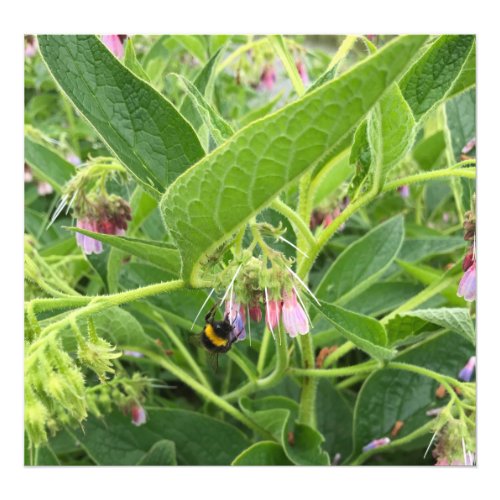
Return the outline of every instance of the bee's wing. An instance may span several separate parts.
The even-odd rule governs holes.
[[[206,351],[207,357],[207,362],[213,371],[217,374],[219,366],[218,363],[218,353],[214,352],[210,352]]]
[[[187,340],[189,344],[195,347],[202,347],[201,338],[200,332],[195,334],[191,333],[187,335]]]

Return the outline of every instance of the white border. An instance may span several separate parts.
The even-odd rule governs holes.
[[[498,413],[495,405],[498,392],[496,383],[499,350],[498,303],[498,210],[497,205],[500,167],[498,141],[498,75],[494,74],[498,59],[497,14],[483,3],[460,0],[368,1],[338,2],[317,0],[276,2],[269,0],[238,1],[129,2],[25,0],[8,6],[3,12],[2,43],[2,141],[1,178],[2,252],[2,357],[2,489],[20,497],[31,494],[37,498],[154,498],[158,497],[253,498],[258,495],[268,498],[309,498],[317,496],[351,498],[359,497],[420,499],[458,494],[463,498],[481,495],[479,485],[487,491],[496,471]],[[479,443],[478,468],[410,467],[372,468],[194,468],[22,468],[22,455],[22,256],[23,198],[21,181],[23,109],[23,33],[69,33],[73,32],[168,33],[310,33],[337,34],[366,33],[476,33],[478,37],[478,214],[479,295],[478,315]]]

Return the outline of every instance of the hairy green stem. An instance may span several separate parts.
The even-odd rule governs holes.
[[[326,357],[323,363],[323,368],[327,368],[333,364],[339,359],[346,354],[357,347],[351,341],[347,341]]]
[[[301,376],[309,378],[321,378],[336,377],[356,375],[362,373],[370,372],[375,370],[381,366],[379,362],[375,360],[371,360],[366,362],[351,366],[339,368],[322,369],[310,368],[290,368],[289,372],[293,375]]]
[[[265,328],[259,353],[257,365],[257,372],[260,376],[264,371],[265,365],[268,348],[271,340],[271,333],[268,328]]]
[[[363,195],[356,199],[350,204],[346,208],[339,216],[335,218],[329,226],[318,235],[316,245],[309,250],[308,258],[304,259],[299,267],[298,272],[299,276],[306,275],[309,271],[318,255],[329,240],[342,224],[358,210],[382,194],[395,190],[399,187],[406,185],[422,182],[435,179],[450,177],[456,177],[475,178],[476,168],[458,168],[454,167],[411,175],[386,183],[380,191],[371,191]]]
[[[301,235],[307,243],[308,247],[313,247],[316,243],[316,241],[308,226],[295,210],[294,210],[281,200],[276,198],[270,206],[270,207],[286,217],[290,220],[294,227],[296,233],[297,241]]]
[[[273,371],[266,377],[261,379],[249,381],[241,387],[225,395],[224,399],[228,401],[234,400],[258,390],[266,389],[275,385],[280,382],[286,373],[288,365],[288,360],[287,341],[284,335],[284,332],[278,330],[276,333],[276,339],[275,343],[276,347],[276,365]]]
[[[300,337],[300,342],[302,353],[302,363],[304,367],[303,369],[292,369],[292,373],[305,375],[302,381],[302,386],[299,407],[298,421],[314,428],[316,424],[315,408],[316,408],[315,402],[317,386],[317,380],[310,376],[309,370],[313,370],[315,364],[314,349],[311,333]]]
[[[444,386],[451,395],[456,395],[452,387],[461,387],[463,384],[459,381],[449,376],[444,375],[429,369],[415,365],[399,362],[393,362],[391,361],[385,365],[385,368],[403,370],[408,371],[422,375],[433,379],[437,381]]]
[[[377,453],[388,451],[408,443],[420,437],[429,433],[433,430],[435,426],[435,422],[432,420],[422,426],[411,433],[399,439],[395,440],[384,446],[372,449],[362,453],[348,464],[346,465],[360,465],[365,462],[368,458]]]
[[[90,303],[86,306],[69,313],[66,317],[49,325],[43,329],[38,340],[29,346],[29,353],[34,353],[37,348],[42,344],[48,336],[56,333],[61,329],[67,326],[78,317],[86,317],[112,307],[143,298],[183,288],[185,284],[183,280],[173,280],[119,293],[106,296],[102,296],[93,298]]]

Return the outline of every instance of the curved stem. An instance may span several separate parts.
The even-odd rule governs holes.
[[[362,453],[348,464],[346,465],[359,465],[365,462],[368,458],[374,454],[391,450],[405,444],[409,443],[417,438],[426,434],[433,430],[436,423],[432,420],[427,423],[421,427],[417,429],[411,433],[384,446],[379,447]]]
[[[288,360],[287,341],[282,332],[278,330],[276,337],[276,366],[272,373],[265,378],[251,381],[239,388],[225,395],[224,398],[227,401],[235,400],[252,392],[268,388],[273,386],[280,382],[285,375],[288,364]]]
[[[32,353],[42,344],[49,335],[52,335],[61,329],[67,326],[78,317],[86,317],[109,308],[149,296],[167,292],[182,288],[186,285],[183,280],[175,280],[167,282],[160,283],[111,295],[98,297],[94,297],[88,305],[72,312],[62,319],[51,324],[44,328],[41,333],[39,339],[29,346],[29,352]]]
[[[437,381],[445,387],[450,394],[455,395],[455,393],[452,386],[460,387],[462,383],[452,377],[444,375],[429,369],[415,365],[399,362],[393,362],[391,361],[385,365],[385,368],[403,370],[408,371],[422,375],[433,379]]]
[[[224,399],[205,387],[179,367],[167,359],[150,351],[143,350],[143,353],[151,360],[171,373],[184,383],[190,387],[202,397],[211,402],[231,416],[259,434],[266,439],[275,440],[271,433],[261,427],[255,422],[249,418],[236,408],[230,404]]]
[[[351,366],[339,368],[324,369],[308,368],[304,369],[298,368],[290,368],[289,372],[294,375],[295,375],[313,378],[322,378],[346,376],[350,376],[373,371],[381,366],[379,362],[375,360],[370,361]]]
[[[395,190],[400,186],[412,184],[429,180],[450,177],[456,177],[475,178],[476,168],[458,168],[455,164],[453,167],[412,175],[389,182],[379,191],[370,191],[356,199],[350,204],[346,208],[339,216],[335,218],[329,226],[318,235],[316,245],[309,250],[309,256],[302,261],[298,271],[298,275],[304,275],[308,273],[318,255],[329,240],[342,224],[359,209],[382,194]]]
[[[336,362],[336,361],[356,347],[351,341],[347,341],[343,344],[333,352],[328,355],[325,359],[323,365],[324,368],[327,368]]]
[[[313,235],[304,221],[299,215],[299,214],[280,199],[276,199],[269,207],[288,218],[294,226],[297,238],[301,235],[307,243],[308,247],[312,247],[317,243]]]
[[[259,354],[257,365],[257,372],[260,376],[263,373],[265,365],[267,353],[271,338],[271,334],[268,328],[265,328],[260,349]]]
[[[300,337],[300,343],[302,351],[302,362],[305,369],[293,369],[292,373],[305,375],[302,381],[302,389],[300,399],[298,421],[314,428],[316,423],[315,412],[315,401],[317,385],[317,380],[309,376],[309,372],[315,364],[314,351],[313,343],[311,334]]]

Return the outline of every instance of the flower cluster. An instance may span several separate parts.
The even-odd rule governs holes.
[[[305,286],[287,265],[283,257],[279,254],[270,269],[263,269],[262,261],[252,256],[244,265],[240,264],[236,270],[232,267],[233,276],[230,283],[226,286],[225,303],[225,313],[234,328],[234,341],[246,338],[246,328],[250,319],[259,324],[264,315],[266,325],[273,334],[282,325],[285,331],[292,337],[307,334],[310,330],[310,322],[300,295],[297,289]],[[263,316],[262,306],[265,312]]]
[[[341,201],[333,206],[329,206],[325,208],[319,208],[313,211],[310,221],[310,228],[313,230],[321,226],[326,229],[342,212],[346,208],[350,201],[349,196],[344,196]],[[339,228],[339,232],[343,230],[346,224],[342,224]]]
[[[112,195],[110,196],[101,196],[93,198],[87,198],[86,203],[80,204],[76,212],[77,220],[76,224],[78,228],[100,233],[104,234],[121,236],[125,234],[128,224],[131,219],[131,211],[128,202],[119,196]],[[104,250],[101,242],[89,236],[77,232],[76,238],[78,246],[81,247],[85,254],[99,254]]]
[[[258,90],[264,90],[271,91],[275,85],[277,77],[276,76],[276,72],[275,68],[273,64],[266,64],[261,74],[260,78],[260,82],[258,86]]]
[[[476,300],[476,248],[475,243],[476,225],[476,221],[474,212],[470,211],[465,214],[464,228],[465,232],[464,239],[470,242],[469,247],[463,261],[462,266],[464,274],[459,284],[457,295],[462,297],[469,302]]]

